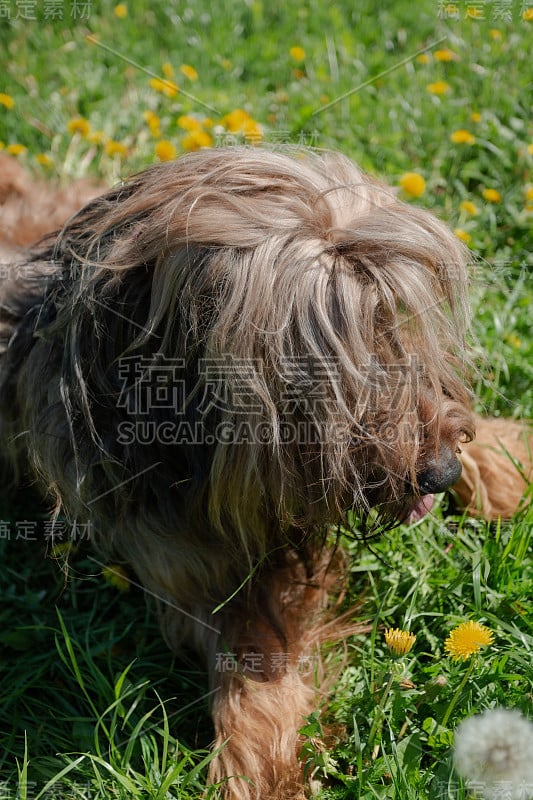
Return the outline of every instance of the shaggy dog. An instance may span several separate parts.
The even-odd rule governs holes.
[[[55,225],[77,199],[31,184],[15,164],[2,160],[4,278],[0,291],[0,436],[13,464],[24,464],[52,501],[55,513],[89,525],[99,552],[130,564],[146,588],[161,599],[161,627],[174,650],[186,642],[202,654],[211,675],[216,742],[210,777],[228,800],[305,797],[298,754],[300,728],[328,683],[319,666],[311,676],[301,669],[302,659],[316,654],[322,641],[348,632],[327,610],[328,594],[341,574],[331,532],[357,517],[360,532],[382,530],[428,513],[434,494],[453,486],[462,505],[489,518],[513,513],[526,486],[517,461],[529,469],[527,446],[518,425],[474,420],[465,383],[465,320],[468,316],[465,250],[453,234],[428,212],[407,205],[341,155],[229,148],[205,150],[150,168],[89,203],[56,234],[42,241],[30,254],[17,248]],[[79,185],[70,191],[90,196],[92,187]],[[478,443],[468,446],[478,424]],[[467,469],[462,482],[460,456]]]

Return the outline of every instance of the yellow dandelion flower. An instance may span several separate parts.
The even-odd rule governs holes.
[[[52,167],[54,163],[52,159],[48,154],[44,153],[36,154],[36,161],[42,166],[47,168]]]
[[[67,130],[71,135],[78,134],[83,138],[87,137],[90,131],[90,124],[87,119],[81,117],[77,117],[69,120],[67,124]]]
[[[527,202],[533,202],[533,187],[527,187],[525,191],[525,198]]]
[[[476,140],[474,135],[467,130],[463,129],[459,129],[450,134],[450,139],[453,143],[462,144],[473,144]]]
[[[459,205],[459,209],[463,212],[472,216],[478,215],[479,211],[477,207],[473,202],[468,200],[463,200]]]
[[[194,131],[201,130],[203,126],[201,121],[196,118],[189,115],[182,115],[176,119],[176,124],[177,126],[187,131]]]
[[[111,139],[106,142],[104,147],[104,151],[107,155],[112,156],[126,157],[128,153],[128,149],[126,145],[120,142]]]
[[[155,146],[155,153],[159,160],[164,161],[170,161],[175,159],[177,154],[175,146],[171,142],[167,140],[160,140]]]
[[[246,140],[252,143],[257,143],[261,141],[263,137],[263,131],[260,125],[254,120],[250,120],[243,130],[244,135]]]
[[[191,81],[195,81],[198,80],[198,73],[196,69],[192,66],[187,64],[180,65],[180,72]]]
[[[169,79],[174,77],[175,72],[173,66],[170,62],[167,62],[163,63],[161,68],[163,74],[165,78]]]
[[[150,110],[143,111],[143,118],[149,126],[159,126],[160,122],[160,118],[157,114]]]
[[[401,656],[407,654],[412,648],[416,640],[416,636],[408,631],[397,629],[387,628],[384,634],[387,646],[392,655],[397,656]]]
[[[14,107],[15,103],[14,99],[9,95],[5,93],[0,93],[0,105],[1,105],[8,109],[12,109]]]
[[[470,119],[475,123],[479,123],[482,119],[482,115],[478,112],[472,112],[470,115]]]
[[[297,62],[301,62],[305,60],[306,54],[304,49],[300,46],[294,46],[290,48],[289,53],[292,59]]]
[[[529,7],[523,11],[522,18],[526,21],[533,21],[533,7]]]
[[[444,62],[448,62],[458,60],[458,55],[451,50],[447,48],[443,48],[435,51],[434,56],[437,61]]]
[[[6,152],[11,155],[15,156],[24,155],[27,151],[27,147],[21,144],[17,143],[13,143],[6,146]]]
[[[455,235],[462,241],[467,244],[470,243],[472,237],[469,233],[460,228],[455,228],[454,231]]]
[[[504,338],[513,348],[518,349],[520,348],[522,343],[520,339],[516,334],[512,333],[507,333]]]
[[[444,647],[446,654],[450,656],[456,661],[463,661],[478,653],[481,648],[492,644],[494,640],[494,636],[491,630],[487,627],[477,622],[471,620],[461,624],[451,631],[445,642]]]
[[[120,19],[124,19],[127,16],[128,12],[126,4],[122,3],[116,5],[113,12],[116,17]]]
[[[212,145],[212,138],[208,133],[202,130],[195,130],[197,131],[192,131],[182,139],[181,144],[183,149],[187,151],[195,151]]]
[[[431,60],[431,56],[427,53],[421,53],[416,57],[416,61],[419,63],[424,64],[428,64]]]
[[[244,109],[237,109],[224,116],[221,123],[226,127],[229,132],[234,133],[239,133],[252,142],[256,142],[262,140],[263,132],[261,127]]]
[[[115,564],[102,568],[102,575],[106,581],[108,583],[121,591],[128,591],[130,587],[130,582],[126,570],[121,565]]]
[[[442,95],[450,91],[451,87],[445,80],[441,80],[428,84],[426,87],[427,91],[432,94],[438,95]]]
[[[99,130],[95,130],[90,132],[88,136],[88,141],[92,144],[98,145],[102,145],[106,140],[106,135],[103,131]]]
[[[482,191],[482,195],[485,200],[492,203],[499,203],[502,201],[502,197],[500,193],[495,189],[491,188],[487,188]]]
[[[158,78],[151,78],[149,82],[150,87],[157,92],[161,93],[167,97],[172,98],[176,96],[179,90],[178,86],[172,81]]]
[[[51,549],[51,553],[52,557],[57,558],[65,557],[66,559],[69,555],[77,553],[78,548],[74,543],[70,541],[60,542],[55,543]]]
[[[252,120],[251,116],[244,109],[235,109],[235,110],[226,115],[222,119],[222,123],[227,129],[229,131],[234,133],[243,131],[244,127]]]
[[[493,28],[489,29],[489,33],[490,37],[494,40],[499,40],[502,38],[502,34],[501,30]]]
[[[407,172],[402,175],[399,180],[399,184],[407,196],[418,198],[423,194],[426,188],[426,183],[424,178],[419,173],[413,172]]]
[[[472,19],[485,19],[484,11],[482,8],[474,6],[467,7],[465,17]]]
[[[527,149],[527,152],[531,155],[533,155],[533,144],[529,144],[526,149]]]
[[[157,114],[149,110],[143,113],[143,118],[147,123],[151,133],[155,137],[153,138],[157,138],[161,135],[160,126],[160,120]]]
[[[176,96],[179,90],[178,85],[173,82],[169,82],[168,80],[163,83],[163,87],[161,91],[166,97],[172,98]]]

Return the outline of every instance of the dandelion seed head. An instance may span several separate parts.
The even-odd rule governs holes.
[[[495,800],[502,795],[502,788],[505,787],[505,797],[511,800],[525,800],[529,797],[533,797],[533,724],[516,711],[503,709],[494,709],[469,718],[460,724],[455,735],[454,761],[457,772],[469,781],[482,788],[485,800]]]

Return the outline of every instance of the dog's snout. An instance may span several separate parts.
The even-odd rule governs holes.
[[[430,462],[417,476],[418,487],[420,494],[436,494],[444,491],[457,482],[461,475],[462,469],[461,464],[456,456],[449,448],[445,448],[440,452],[438,457]]]

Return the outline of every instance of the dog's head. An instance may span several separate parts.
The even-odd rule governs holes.
[[[461,473],[456,453],[461,440],[472,436],[472,422],[461,372],[464,365],[463,325],[466,315],[465,250],[453,234],[430,213],[399,201],[393,191],[361,172],[350,160],[335,154],[269,152],[251,148],[204,150],[149,169],[86,207],[61,234],[50,257],[61,264],[57,281],[51,283],[40,315],[32,355],[34,406],[27,410],[40,468],[66,504],[88,508],[109,528],[114,520],[128,514],[134,525],[196,541],[201,530],[206,548],[222,536],[230,549],[263,552],[286,531],[307,530],[341,519],[349,508],[367,516],[372,509],[385,524],[427,511],[430,495],[450,486]]]

